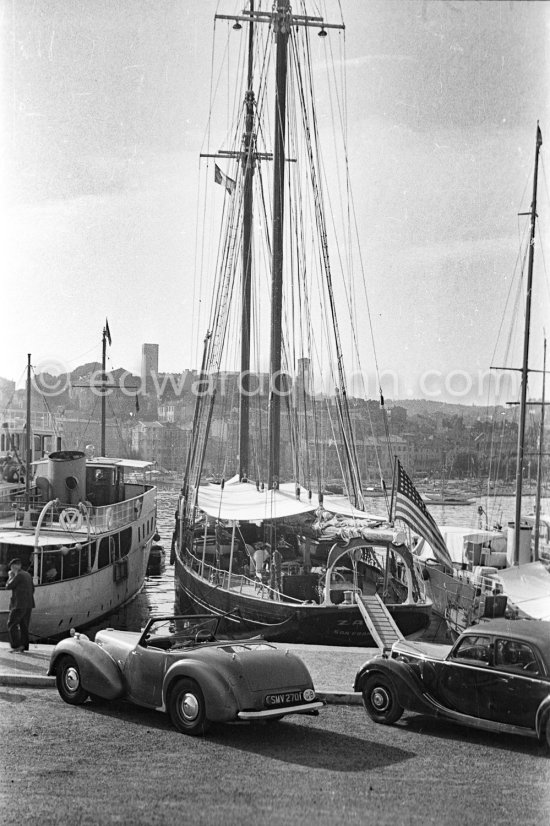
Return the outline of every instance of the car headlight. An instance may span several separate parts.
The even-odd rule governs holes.
[[[418,658],[404,654],[400,653],[392,657],[399,662],[407,664],[412,664],[418,662]]]

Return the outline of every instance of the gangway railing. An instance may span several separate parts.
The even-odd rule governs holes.
[[[365,596],[357,592],[355,594],[355,600],[365,623],[375,642],[379,649],[384,653],[390,650],[394,643],[404,638],[378,593],[371,596]]]

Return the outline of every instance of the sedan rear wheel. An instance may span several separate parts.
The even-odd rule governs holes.
[[[368,677],[363,692],[363,700],[366,711],[373,721],[379,723],[388,725],[394,723],[402,716],[404,709],[398,702],[397,693],[391,680],[383,675],[374,674]]]
[[[56,667],[56,686],[61,697],[67,704],[78,705],[82,704],[86,701],[88,694],[82,686],[80,669],[78,663],[72,656],[66,655],[61,658]]]
[[[547,749],[550,750],[550,713],[546,716],[546,721],[544,729],[545,731],[545,738]]]
[[[173,724],[180,732],[193,736],[203,735],[209,728],[209,722],[206,717],[205,701],[200,687],[194,680],[186,679],[180,679],[171,690],[168,706],[169,714]]]

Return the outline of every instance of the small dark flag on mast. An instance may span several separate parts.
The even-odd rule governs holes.
[[[226,191],[231,195],[232,195],[236,186],[236,182],[228,176],[224,174],[217,164],[215,164],[215,182],[225,187]]]
[[[543,142],[542,138],[542,134],[539,126],[537,124],[537,146],[541,146]]]
[[[112,347],[112,341],[109,326],[108,321],[106,318],[105,331],[104,331],[110,347],[111,345]]]

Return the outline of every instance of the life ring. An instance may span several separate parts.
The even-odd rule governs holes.
[[[82,513],[76,508],[67,508],[62,510],[59,516],[59,523],[66,531],[78,531],[82,526]]]
[[[112,526],[113,522],[113,511],[112,507],[109,507],[106,512],[106,523],[109,530]]]

